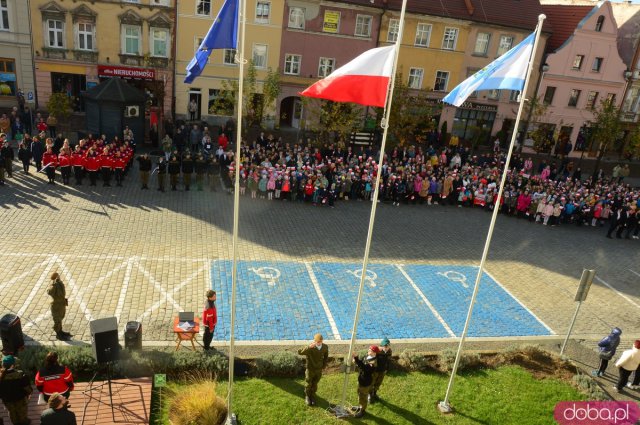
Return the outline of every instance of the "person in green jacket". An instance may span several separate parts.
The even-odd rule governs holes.
[[[51,307],[51,311],[54,324],[53,328],[56,333],[56,338],[59,340],[70,340],[71,334],[62,330],[62,320],[64,319],[66,312],[66,307],[68,303],[66,296],[65,285],[61,280],[59,274],[54,272],[51,276],[51,283],[47,291],[48,295],[52,297]]]
[[[31,422],[28,417],[28,401],[32,391],[31,384],[23,371],[15,368],[15,358],[11,355],[7,355],[2,358],[2,367],[0,370],[0,397],[8,411],[11,422],[15,425],[27,425]]]
[[[322,371],[328,362],[328,346],[324,344],[322,335],[318,333],[314,337],[313,342],[308,346],[298,350],[298,354],[306,357],[306,363],[305,380],[306,384],[305,389],[305,401],[308,406],[313,406],[316,404],[315,400],[318,384],[322,376]]]

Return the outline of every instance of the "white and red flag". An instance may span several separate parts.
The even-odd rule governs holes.
[[[389,86],[389,82],[393,69],[395,46],[387,46],[368,50],[358,56],[323,79],[315,83],[299,94],[305,96],[319,98],[339,102],[351,102],[370,106],[385,107]]]

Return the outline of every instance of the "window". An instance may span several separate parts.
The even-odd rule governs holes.
[[[167,6],[169,6],[169,0],[152,0],[152,2],[150,2],[154,5]]]
[[[261,44],[254,44],[253,47],[252,58],[255,68],[266,68],[267,64],[267,45]]]
[[[572,107],[576,107],[582,90],[572,89],[570,93],[570,97],[569,99],[568,106]]]
[[[369,37],[371,35],[371,31],[372,17],[368,15],[357,15],[355,31],[355,36],[365,37]]]
[[[291,75],[300,75],[301,55],[291,54],[285,54],[285,62],[284,73]]]
[[[236,49],[224,49],[223,63],[226,65],[235,65],[236,63],[235,64]]]
[[[408,87],[412,89],[420,89],[422,85],[422,83],[424,71],[422,68],[410,68],[408,83]]]
[[[580,70],[584,59],[584,55],[576,55],[574,59],[572,67],[575,70]]]
[[[94,25],[91,23],[81,23],[83,22],[77,24],[77,48],[80,50],[86,50],[90,51],[94,50]]]
[[[437,71],[436,74],[435,82],[434,87],[434,91],[446,91],[447,89],[449,74],[449,72],[445,71]]]
[[[141,29],[139,26],[123,25],[123,31],[122,50],[123,54],[134,55],[140,55],[141,35]]]
[[[587,109],[591,109],[595,107],[597,99],[599,93],[595,91],[589,91],[586,106]]]
[[[545,91],[545,94],[543,100],[543,104],[547,105],[551,105],[555,94],[556,89],[557,88],[552,86],[548,86]]]
[[[255,23],[269,23],[270,17],[270,2],[258,1],[256,5],[256,10]]]
[[[64,48],[64,22],[59,20],[47,20],[48,36],[48,47],[55,48]]]
[[[607,103],[615,105],[616,101],[616,94],[614,93],[608,93],[606,100]]]
[[[592,67],[592,71],[595,72],[600,72],[601,67],[603,62],[603,58],[601,57],[596,57],[594,60]]]
[[[497,57],[502,55],[508,51],[513,47],[514,37],[512,36],[505,35],[501,35],[497,53]]]
[[[430,24],[419,23],[417,26],[416,32],[415,45],[417,46],[428,47],[430,42],[430,38],[432,27]]]
[[[518,102],[520,97],[520,91],[518,90],[511,90],[510,92],[509,101],[512,102]]]
[[[16,82],[15,63],[14,59],[0,58],[0,97],[7,96],[14,96],[17,94],[16,87]]]
[[[487,98],[491,100],[499,100],[500,98],[501,91],[497,89],[491,89],[493,90],[489,90],[488,93]]]
[[[486,56],[487,54],[490,41],[491,33],[485,33],[479,32],[477,36],[475,45],[474,54],[477,55]]]
[[[318,77],[323,78],[327,76],[332,72],[333,72],[335,65],[335,60],[334,58],[330,58],[320,57],[319,61],[318,76]]]
[[[168,43],[169,35],[166,29],[151,28],[150,30],[151,56],[156,57],[168,57]]]
[[[211,0],[196,0],[196,14],[199,15],[204,15],[209,16],[211,12]]]
[[[8,9],[7,0],[0,0],[0,30],[9,30],[9,20]]]
[[[443,40],[442,48],[448,50],[455,50],[457,41],[458,29],[454,28],[447,27],[445,30]]]
[[[397,40],[398,35],[399,31],[399,20],[397,19],[390,19],[389,24],[387,38],[387,42],[391,42],[395,43]]]
[[[595,31],[600,32],[601,32],[605,18],[604,16],[599,16],[595,27]]]
[[[305,23],[305,16],[304,9],[299,7],[291,7],[289,11],[289,16],[288,27],[298,29],[304,29]]]

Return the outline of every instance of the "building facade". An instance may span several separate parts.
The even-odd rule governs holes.
[[[593,119],[593,109],[598,108],[603,100],[609,101],[619,106],[622,102],[626,84],[625,73],[627,66],[623,61],[617,49],[618,28],[610,1],[597,4],[582,20],[562,45],[545,57],[548,67],[540,86],[540,96],[547,109],[540,121],[546,126],[556,142],[555,152],[581,156],[583,150],[593,150],[587,145],[589,121]],[[557,9],[549,8],[546,13],[557,13]]]
[[[82,113],[84,109],[83,92],[112,77],[120,77],[146,94],[147,99],[145,111],[152,125],[171,116],[173,98],[175,7],[174,0],[131,0],[125,1],[85,0],[31,0],[32,31],[36,81],[40,104],[43,108],[52,93],[65,93],[71,100],[75,111]]]
[[[191,84],[184,83],[186,68],[210,27],[222,4],[222,1],[202,0],[183,0],[178,3],[178,27],[176,69],[176,116],[181,119],[189,118],[189,105],[192,100],[198,107],[194,118],[217,124],[223,123],[233,114],[228,111],[216,110],[216,101],[223,87],[223,82],[238,81],[238,66],[235,60],[236,53],[233,49],[213,50],[208,63],[201,75]],[[246,7],[245,50],[244,59],[253,63],[256,71],[256,91],[262,93],[262,86],[269,70],[277,70],[279,66],[280,49],[284,1],[248,0]]]
[[[28,2],[21,0],[0,0],[0,108],[10,108],[18,104],[18,92],[22,93],[26,106],[35,106],[36,100],[36,93],[34,81],[34,71],[31,50],[31,42],[29,10]]]

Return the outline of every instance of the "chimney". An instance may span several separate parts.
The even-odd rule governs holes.
[[[465,5],[469,14],[469,15],[473,15],[474,11],[474,7],[472,1],[473,0],[465,0]]]

